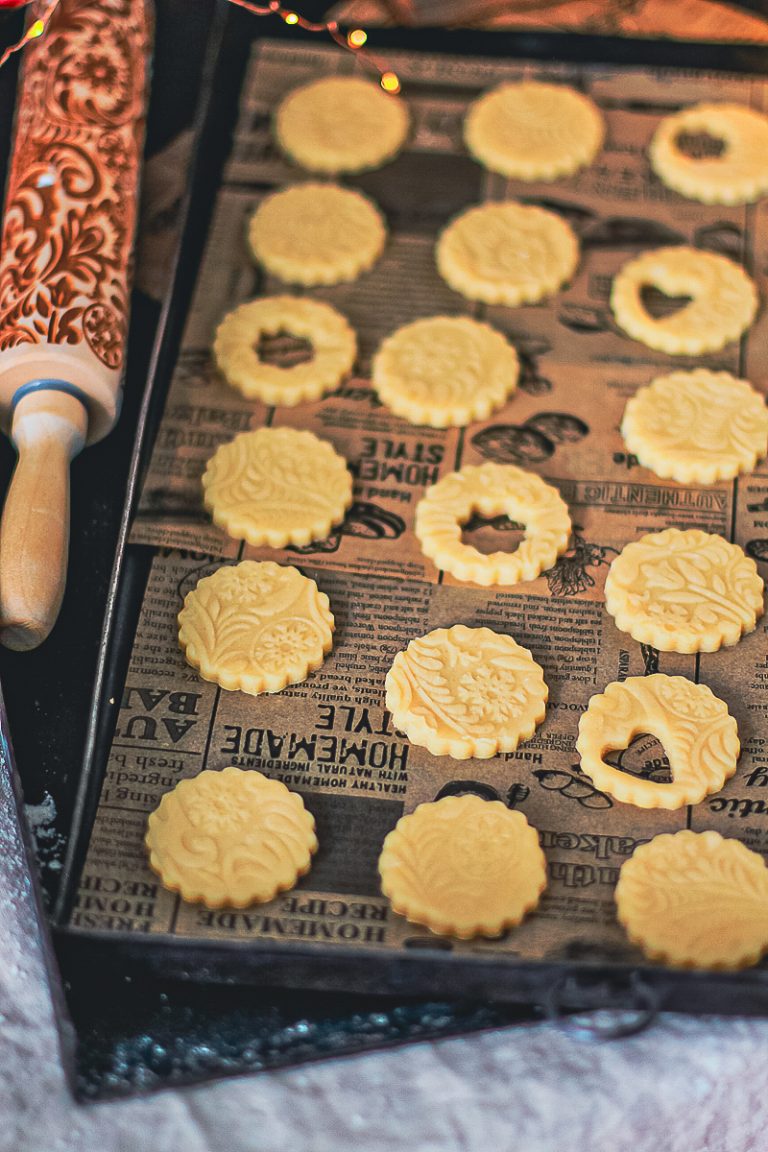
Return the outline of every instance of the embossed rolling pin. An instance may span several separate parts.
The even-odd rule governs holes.
[[[25,47],[18,97],[15,134],[0,246],[0,421],[19,452],[0,524],[0,642],[18,651],[35,647],[48,635],[57,617],[64,589],[68,551],[70,460],[83,448],[108,434],[119,413],[129,305],[131,258],[137,208],[139,170],[143,145],[152,21],[146,0],[61,0],[44,35]]]

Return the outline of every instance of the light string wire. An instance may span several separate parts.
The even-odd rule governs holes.
[[[368,50],[364,48],[368,38],[366,31],[358,26],[345,33],[336,20],[321,22],[310,21],[292,9],[284,7],[279,0],[271,0],[265,5],[258,4],[251,0],[229,0],[236,6],[256,16],[277,16],[290,26],[297,26],[311,33],[326,34],[339,46],[352,52],[365,65],[378,73],[380,85],[385,92],[394,95],[400,92],[401,88],[400,80],[396,73],[388,69]]]
[[[40,14],[29,24],[20,39],[6,48],[0,56],[0,69],[4,66],[11,56],[18,52],[31,41],[38,38],[44,34],[53,14],[59,6],[61,0],[49,0]],[[0,3],[0,11],[15,9],[23,6],[23,4]]]
[[[368,38],[366,31],[358,26],[344,33],[336,20],[313,22],[291,9],[283,7],[280,0],[271,0],[265,5],[258,4],[251,0],[228,0],[234,5],[256,16],[278,16],[287,26],[297,26],[311,33],[326,34],[339,46],[350,51],[367,66],[378,73],[380,85],[385,92],[394,95],[400,92],[401,84],[397,74],[383,66],[370,51],[364,48]],[[29,42],[43,35],[61,0],[48,0],[42,12],[27,27],[23,35],[18,41],[6,48],[0,57],[0,68]],[[0,0],[0,10],[23,7],[26,0]]]

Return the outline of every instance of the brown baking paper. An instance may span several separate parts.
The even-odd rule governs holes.
[[[768,559],[768,470],[732,483],[694,487],[659,480],[627,454],[618,430],[626,399],[662,369],[702,364],[748,375],[757,388],[766,389],[765,311],[743,344],[695,361],[656,354],[621,335],[607,308],[611,278],[627,258],[646,248],[685,241],[744,262],[765,292],[768,206],[729,208],[699,206],[665,190],[649,173],[645,148],[659,117],[695,100],[726,99],[764,107],[767,84],[758,78],[390,53],[385,63],[400,75],[414,121],[409,147],[395,162],[354,182],[378,201],[391,227],[386,252],[374,270],[355,283],[311,292],[345,312],[360,336],[358,373],[320,403],[276,410],[246,401],[218,377],[208,352],[215,327],[227,310],[258,293],[285,290],[253,267],[244,242],[247,219],[271,188],[305,177],[279,157],[270,135],[271,114],[284,93],[310,78],[354,69],[351,57],[328,47],[262,43],[256,50],[245,83],[232,157],[215,208],[205,259],[133,533],[133,543],[154,546],[155,554],[72,926],[191,937],[255,937],[396,950],[435,939],[391,912],[380,893],[376,865],[383,838],[401,815],[424,801],[467,788],[517,807],[540,832],[550,881],[538,911],[501,939],[450,943],[453,949],[531,958],[634,954],[614,918],[613,891],[620,866],[638,845],[660,832],[714,827],[768,853],[768,686],[764,624],[735,649],[700,658],[661,654],[619,633],[601,603],[608,565],[623,545],[647,531],[694,526],[721,533]],[[320,849],[310,872],[293,892],[246,911],[207,911],[164,891],[148,868],[143,842],[147,815],[180,779],[232,764],[264,771],[301,793],[317,821]],[[699,677],[725,699],[738,719],[744,750],[737,775],[723,791],[690,811],[646,812],[616,803],[581,774],[574,748],[578,721],[591,695],[613,680],[656,671]],[[413,636],[458,623],[507,631],[542,663],[550,692],[546,722],[517,752],[487,760],[455,761],[409,745],[384,708],[384,678],[394,656]],[[244,556],[295,564],[328,594],[337,624],[333,655],[305,682],[273,696],[249,697],[201,681],[178,650],[176,618],[183,598],[200,577]],[[456,467],[493,459],[533,469],[559,488],[572,511],[572,548],[540,579],[514,588],[481,589],[444,577],[423,557],[413,532],[414,509],[425,488]],[[251,549],[227,538],[203,512],[200,477],[208,457],[239,431],[264,424],[308,428],[332,442],[355,473],[355,502],[342,526],[325,541],[305,548]],[[405,321],[440,312],[483,316],[509,335],[524,361],[519,390],[494,417],[461,430],[437,431],[408,425],[380,406],[366,376],[379,339]],[[509,196],[543,204],[567,216],[581,237],[583,255],[573,283],[546,304],[512,310],[473,305],[444,286],[433,265],[435,235],[451,216],[472,202]],[[485,172],[464,153],[460,127],[469,102],[491,83],[522,76],[568,81],[593,95],[609,125],[605,148],[591,169],[549,186],[514,183]],[[628,772],[663,779],[666,763],[657,741],[646,736],[615,758]],[[519,537],[509,520],[468,525],[465,536],[482,547],[513,546]],[[269,353],[283,363],[295,352],[280,337]]]

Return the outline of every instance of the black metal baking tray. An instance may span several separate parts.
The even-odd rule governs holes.
[[[768,971],[760,967],[737,973],[691,973],[658,966],[630,965],[618,958],[584,949],[555,962],[518,962],[471,955],[455,956],[441,950],[439,941],[411,953],[386,955],[372,950],[347,956],[327,945],[287,946],[269,940],[202,943],[161,936],[149,940],[126,933],[85,932],[68,928],[66,922],[88,842],[114,725],[114,701],[119,698],[151,556],[150,550],[126,545],[131,515],[168,386],[216,192],[229,145],[241,82],[252,42],[265,27],[221,0],[203,92],[195,160],[190,180],[182,238],[170,292],[166,300],[140,415],[125,509],[110,588],[73,828],[53,920],[58,950],[64,964],[116,962],[143,971],[212,982],[276,984],[312,989],[484,999],[545,1005],[553,1015],[567,1009],[625,1006],[635,1008],[643,1019],[662,1007],[697,1012],[768,1013]],[[370,35],[371,48],[395,47],[453,53],[628,65],[662,65],[768,74],[768,49],[540,33],[492,33],[422,29],[381,31]]]

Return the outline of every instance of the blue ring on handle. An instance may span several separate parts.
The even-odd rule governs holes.
[[[88,404],[88,398],[82,389],[63,379],[49,378],[41,378],[21,385],[14,394],[10,402],[10,415],[12,416],[19,402],[27,395],[40,391],[51,391],[60,392],[70,395],[81,402],[87,410]]]

